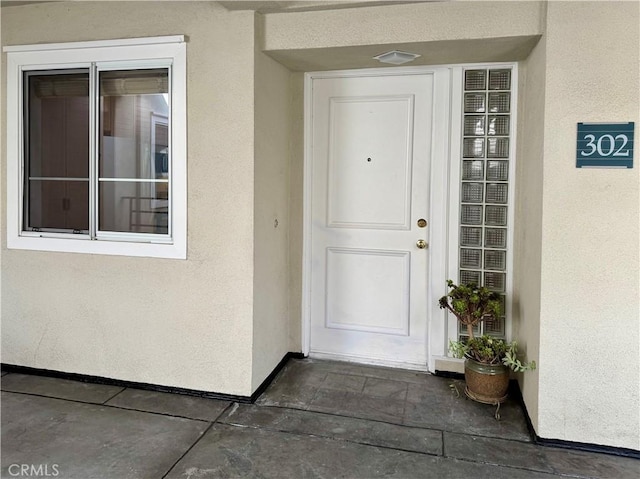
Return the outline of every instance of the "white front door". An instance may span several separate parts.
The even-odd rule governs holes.
[[[428,310],[434,306],[428,296],[428,265],[435,252],[427,245],[423,250],[416,245],[419,240],[430,241],[430,173],[432,149],[434,77],[432,73],[334,78],[314,78],[312,82],[311,168],[310,285],[309,309],[310,319],[310,354],[365,362],[426,368],[427,352]]]

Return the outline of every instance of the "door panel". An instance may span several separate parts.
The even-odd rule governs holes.
[[[361,227],[395,229],[408,229],[411,197],[412,136],[413,126],[413,95],[402,98],[385,97],[357,98],[331,98],[329,108],[329,119],[331,127],[329,139],[329,163],[328,226],[333,227]]]
[[[327,287],[326,296],[326,328],[401,335],[406,337],[409,333],[409,313],[410,255],[406,252],[327,248],[326,270]]]
[[[416,240],[428,238],[427,228],[417,227],[418,218],[429,219],[429,171],[431,147],[433,76],[425,74],[313,79],[312,166],[311,305],[310,352],[363,361],[425,367],[427,356],[427,271],[430,250],[416,248]]]

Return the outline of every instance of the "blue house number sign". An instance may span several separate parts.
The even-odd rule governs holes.
[[[589,167],[622,168],[633,168],[634,122],[626,123],[578,123],[577,130],[577,168]]]

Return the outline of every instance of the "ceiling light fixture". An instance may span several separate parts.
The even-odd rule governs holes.
[[[421,56],[422,55],[394,50],[372,57],[382,63],[386,63],[395,65],[399,65],[410,62]]]

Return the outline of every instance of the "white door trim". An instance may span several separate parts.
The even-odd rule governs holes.
[[[313,80],[323,78],[342,78],[393,75],[433,74],[433,124],[431,148],[430,193],[430,221],[427,240],[433,250],[446,252],[444,254],[430,257],[428,272],[428,295],[430,307],[427,320],[428,340],[426,344],[429,370],[434,370],[433,355],[445,355],[446,319],[444,313],[439,309],[437,299],[445,294],[448,256],[447,250],[449,181],[449,142],[451,117],[450,112],[450,67],[419,67],[387,68],[306,73],[304,84],[304,146],[303,240],[302,317],[302,353],[308,356],[310,349],[311,310],[311,229],[312,213],[311,209],[312,187],[312,116]]]

